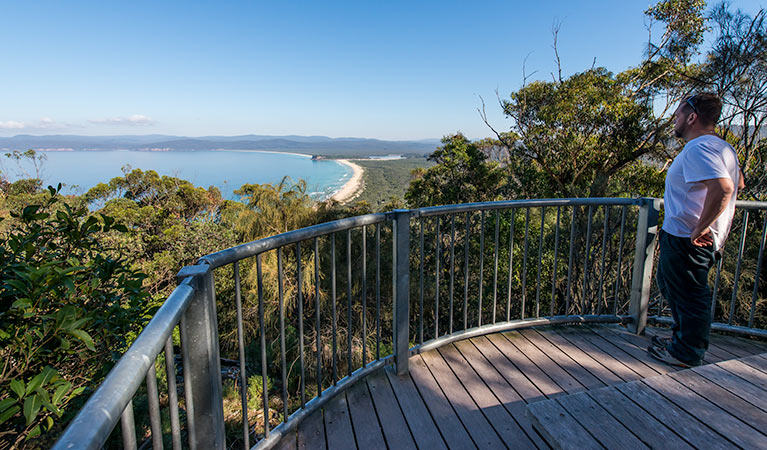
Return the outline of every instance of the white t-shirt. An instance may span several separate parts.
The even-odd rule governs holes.
[[[665,212],[663,230],[675,236],[689,238],[698,223],[704,205],[707,189],[701,181],[719,178],[728,178],[732,180],[735,190],[725,210],[710,227],[714,240],[714,250],[721,249],[730,230],[735,207],[739,177],[739,167],[736,152],[725,140],[713,135],[703,135],[688,142],[680,153],[674,160],[668,170],[665,182],[664,204]]]

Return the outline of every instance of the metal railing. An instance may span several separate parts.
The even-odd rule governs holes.
[[[208,255],[179,273],[180,284],[68,427],[54,448],[101,448],[119,420],[124,448],[137,448],[132,401],[139,391],[146,396],[150,422],[144,434],[151,435],[153,448],[163,448],[160,404],[166,402],[172,448],[181,448],[184,433],[190,448],[223,448],[226,444],[220,354],[231,355],[236,367],[239,396],[242,447],[268,448],[338,393],[391,361],[399,374],[408,372],[408,356],[477,335],[544,324],[599,322],[623,322],[639,333],[649,323],[665,322],[667,312],[652,283],[661,202],[657,199],[590,198],[510,201],[441,206],[353,217],[280,234]],[[738,202],[741,232],[735,262],[728,246],[725,261],[716,272],[714,296],[731,293],[731,306],[722,301],[714,328],[767,337],[766,331],[754,328],[755,312],[762,306],[759,288],[767,225],[761,227],[760,241],[747,237],[748,223],[767,222],[767,203]],[[173,331],[178,325],[183,369],[183,400],[177,393]],[[160,354],[165,358],[168,393],[160,402],[155,367]],[[752,302],[736,308],[743,291],[740,280],[753,264]],[[253,388],[260,405],[251,404]]]

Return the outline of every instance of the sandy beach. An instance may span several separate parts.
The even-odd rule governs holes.
[[[334,160],[353,169],[353,174],[349,180],[330,198],[341,203],[347,202],[353,199],[358,193],[362,186],[362,178],[364,171],[364,169],[358,165],[346,159]]]

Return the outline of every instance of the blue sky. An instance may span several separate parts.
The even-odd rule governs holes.
[[[559,50],[565,75],[588,69],[594,60],[616,73],[638,62],[647,41],[645,11],[650,0],[530,1],[457,2],[449,1],[332,2],[286,2],[242,1],[212,2],[10,1],[0,0],[0,33],[2,69],[0,73],[0,137],[21,134],[165,134],[188,135],[288,134],[378,138],[395,140],[437,138],[460,130],[473,139],[490,135],[477,112],[481,95],[487,101],[490,120],[501,129],[507,127],[495,101],[495,89],[504,97],[521,86],[523,61],[534,78],[550,78],[555,66],[552,48],[551,25],[560,21]],[[759,9],[759,1],[734,1],[734,5],[752,13]]]

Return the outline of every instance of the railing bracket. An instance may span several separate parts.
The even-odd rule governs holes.
[[[188,277],[195,277],[207,274],[210,270],[210,264],[198,264],[196,265],[191,265],[183,267],[176,275],[177,282],[181,282]]]

